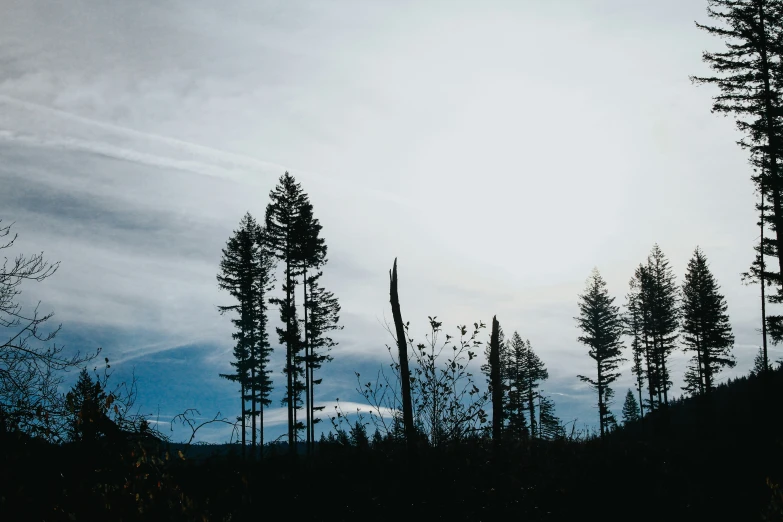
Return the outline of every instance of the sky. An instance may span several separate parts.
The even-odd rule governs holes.
[[[0,0],[0,218],[20,235],[13,253],[43,253],[61,266],[52,278],[23,288],[22,303],[56,313],[52,321],[64,325],[56,340],[70,350],[101,350],[112,366],[114,382],[138,378],[137,406],[168,432],[171,418],[191,407],[202,419],[238,415],[238,390],[217,375],[230,372],[232,326],[216,309],[231,299],[215,282],[222,249],[246,211],[261,219],[276,180],[288,170],[309,194],[329,249],[322,282],[340,299],[342,326],[316,398],[330,410],[338,397],[348,412],[362,405],[354,372],[370,377],[388,361],[386,321],[391,321],[387,272],[398,257],[402,312],[417,340],[424,340],[430,315],[439,317],[446,333],[496,315],[505,331],[528,339],[550,371],[542,389],[554,398],[560,419],[582,426],[597,425],[596,397],[576,376],[594,371],[585,346],[577,343],[577,301],[594,266],[601,272],[618,304],[623,304],[633,272],[658,242],[680,281],[697,244],[703,250],[726,297],[735,336],[737,366],[722,378],[748,373],[760,341],[759,289],[740,282],[758,239],[751,172],[732,119],[710,114],[713,88],[693,85],[688,76],[708,73],[700,54],[723,45],[694,26],[707,21],[705,0],[436,1],[403,2],[239,1]],[[284,409],[280,408],[283,351],[275,344],[273,405],[267,412],[266,441],[286,432]],[[231,429],[212,424],[197,435],[204,443],[228,441]],[[616,386],[616,415],[632,378],[627,363]],[[676,396],[688,356],[678,351],[673,356]],[[174,439],[190,436],[186,429],[176,428]]]

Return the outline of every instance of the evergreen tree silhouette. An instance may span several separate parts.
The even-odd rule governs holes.
[[[266,311],[266,295],[271,289],[274,265],[272,256],[264,246],[264,231],[250,213],[246,213],[224,249],[217,278],[219,288],[226,290],[237,302],[232,305],[217,307],[221,313],[232,312],[236,314],[232,321],[235,327],[233,338],[236,342],[234,350],[234,360],[231,364],[237,370],[233,374],[221,374],[221,377],[240,384],[242,443],[244,454],[246,443],[246,419],[249,414],[251,418],[251,444],[254,456],[257,450],[258,432],[257,423],[260,419],[262,445],[263,441],[263,407],[269,404],[269,394],[272,388],[268,365],[271,349],[266,331],[267,318]]]
[[[599,425],[601,437],[605,435],[614,417],[607,407],[612,395],[610,386],[620,375],[617,369],[622,360],[621,351],[621,337],[623,333],[623,324],[618,307],[613,304],[614,298],[610,297],[604,280],[596,268],[588,280],[585,293],[579,296],[580,316],[575,318],[584,335],[580,336],[578,340],[589,347],[588,355],[596,362],[596,379],[578,375],[579,380],[587,383],[598,392]]]
[[[783,3],[779,0],[708,0],[708,16],[717,21],[719,25],[696,25],[701,29],[722,39],[727,47],[721,52],[703,52],[703,60],[716,72],[716,76],[692,77],[694,83],[716,85],[721,93],[715,96],[712,111],[724,115],[734,114],[738,128],[745,137],[737,143],[749,152],[755,172],[751,178],[757,187],[761,202],[757,207],[761,214],[761,232],[759,255],[750,270],[757,272],[764,292],[765,281],[774,282],[779,292],[770,301],[783,302],[783,210],[781,202],[781,156],[783,152],[783,66]],[[783,338],[783,316],[772,316],[767,319],[762,317],[762,330],[777,342]],[[778,271],[768,270],[764,263],[763,254],[777,258]],[[774,237],[765,238],[765,213]],[[772,205],[765,206],[765,197]]]
[[[489,359],[492,391],[493,414],[492,429],[492,437],[495,448],[499,447],[501,440],[503,424],[503,409],[504,411],[503,397],[504,393],[501,374],[500,344],[499,333],[499,324],[495,316],[492,321],[492,327],[490,345],[490,355]]]
[[[297,450],[298,431],[303,428],[297,417],[297,411],[302,404],[301,396],[306,387],[303,379],[305,372],[303,365],[305,357],[302,353],[304,347],[301,341],[301,328],[299,323],[295,299],[295,289],[301,270],[302,242],[308,231],[304,229],[304,221],[301,215],[302,209],[308,204],[308,200],[301,187],[287,171],[279,180],[278,184],[270,193],[270,201],[266,209],[265,219],[266,225],[266,243],[276,258],[284,264],[284,280],[282,287],[284,298],[273,298],[268,301],[279,307],[281,323],[285,326],[276,328],[280,342],[286,346],[286,359],[284,370],[286,377],[286,391],[282,402],[287,406],[289,450],[293,456]]]
[[[630,291],[626,297],[627,301],[626,309],[626,313],[624,317],[625,333],[631,337],[632,368],[631,369],[632,373],[635,377],[636,392],[638,393],[639,417],[644,417],[643,397],[642,396],[645,379],[645,370],[644,363],[647,357],[647,345],[643,327],[644,326],[642,305],[636,278],[632,278],[629,283]]]
[[[529,417],[531,434],[533,435],[537,434],[535,408],[535,401],[539,394],[537,390],[541,381],[548,379],[548,372],[544,364],[532,348],[530,341],[526,339],[525,344],[525,348],[523,352],[524,358],[522,365],[522,371],[517,377],[519,383],[523,386],[523,395],[526,397]]]
[[[630,423],[638,421],[640,417],[640,406],[637,402],[635,397],[633,391],[629,389],[626,395],[622,410],[622,416],[623,424],[626,425]]]
[[[652,340],[653,356],[658,376],[656,380],[658,396],[657,400],[658,404],[668,405],[668,391],[672,385],[669,371],[668,360],[676,345],[679,325],[678,290],[675,281],[675,277],[667,259],[656,243],[648,257],[647,270],[649,277],[644,280],[649,284],[650,318],[650,331]]]
[[[660,373],[653,341],[653,322],[652,318],[653,308],[653,292],[654,288],[648,266],[641,264],[636,268],[630,284],[630,292],[628,298],[629,311],[635,315],[635,319],[640,323],[636,325],[637,335],[641,336],[635,342],[637,342],[635,357],[644,360],[644,376],[647,382],[648,392],[647,406],[650,411],[655,410],[659,404],[657,400],[660,378]],[[637,374],[637,384],[638,386],[641,374]],[[641,401],[642,406],[645,401]]]
[[[309,382],[309,424],[310,440],[314,441],[314,427],[320,420],[315,417],[315,412],[322,411],[324,406],[315,406],[314,387],[323,381],[315,378],[315,372],[321,368],[324,363],[332,360],[332,356],[328,352],[337,344],[330,336],[331,331],[342,329],[343,327],[338,325],[339,319],[339,313],[341,308],[337,299],[332,293],[320,287],[317,281],[310,281],[307,305],[308,317],[306,328],[309,350],[308,362]]]
[[[759,347],[759,351],[757,353],[754,357],[753,366],[750,373],[753,375],[762,375],[765,371],[765,370],[769,371],[773,370],[772,363],[767,362],[765,368],[765,360],[769,361],[765,356],[763,349],[763,347]]]
[[[539,410],[538,437],[543,440],[555,440],[564,436],[564,429],[559,418],[555,414],[555,402],[541,392],[538,395]]]
[[[508,345],[506,366],[509,384],[507,411],[508,427],[511,437],[517,440],[529,438],[529,430],[526,415],[529,410],[527,402],[529,386],[527,367],[529,346],[521,339],[519,333],[515,331]]]
[[[258,448],[263,456],[264,408],[271,404],[270,394],[273,389],[269,362],[273,349],[270,344],[267,330],[268,320],[268,295],[273,290],[275,263],[275,259],[266,243],[266,228],[256,222],[253,230],[258,250],[257,265],[258,273],[254,283],[254,327],[253,342],[251,346],[249,364],[250,368],[251,408],[252,419],[258,418],[258,443],[253,436],[253,446]],[[253,421],[253,433],[256,434],[256,423]]]
[[[315,412],[323,410],[323,406],[315,406],[314,387],[321,383],[321,379],[315,379],[314,374],[324,363],[333,360],[328,353],[336,343],[328,335],[330,331],[341,329],[338,325],[340,306],[333,293],[327,291],[320,286],[319,281],[323,273],[320,269],[327,261],[327,247],[324,239],[320,236],[321,226],[318,219],[314,218],[312,204],[306,201],[299,210],[299,228],[302,232],[299,242],[298,259],[302,275],[304,320],[303,328],[304,338],[305,397],[307,433],[306,438],[308,453],[312,453],[315,438],[314,425],[321,420],[315,418]]]
[[[95,441],[98,437],[100,421],[107,411],[107,396],[98,381],[93,381],[86,369],[82,369],[74,386],[66,395],[66,408],[71,417],[69,421],[69,436],[72,441],[89,442]]]
[[[714,381],[715,375],[724,367],[734,367],[735,363],[731,350],[734,340],[729,320],[725,298],[719,291],[719,287],[710,270],[703,252],[697,247],[688,265],[682,289],[682,301],[681,305],[683,340],[687,350],[695,352],[691,366],[686,374],[686,389],[692,393],[707,394],[715,387]]]
[[[503,391],[502,400],[502,420],[504,428],[509,418],[509,397],[508,392],[510,388],[510,366],[511,362],[508,343],[506,341],[505,334],[501,325],[499,325],[498,336],[500,363],[500,380]],[[492,368],[490,363],[492,346],[491,340],[486,343],[484,353],[486,362],[480,368],[485,377],[490,395],[493,393]]]

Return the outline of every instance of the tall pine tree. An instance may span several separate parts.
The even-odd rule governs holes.
[[[714,387],[715,375],[724,367],[733,367],[735,363],[733,356],[730,352],[734,339],[728,317],[726,301],[708,266],[706,258],[701,250],[697,247],[688,265],[682,290],[682,301],[681,305],[683,340],[687,350],[694,352],[693,363],[686,374],[687,389],[692,393],[709,394]]]
[[[632,368],[631,369],[632,373],[635,377],[635,387],[638,394],[639,414],[640,418],[644,416],[643,401],[642,395],[645,381],[645,370],[644,363],[647,356],[643,326],[643,312],[642,308],[641,297],[636,279],[631,279],[630,284],[630,291],[627,297],[626,313],[624,317],[625,327],[625,333],[631,337]]]
[[[312,453],[315,439],[314,425],[320,420],[315,417],[316,411],[323,410],[323,406],[315,406],[314,387],[321,383],[321,379],[315,379],[315,371],[332,359],[328,352],[336,344],[328,333],[342,327],[338,326],[340,306],[335,296],[321,287],[319,281],[323,273],[321,269],[326,263],[327,246],[320,234],[322,227],[318,219],[314,218],[312,204],[307,200],[299,210],[299,223],[297,227],[301,232],[297,257],[302,276],[303,298],[304,302],[303,311],[305,394],[306,418],[307,431],[306,438],[308,453]]]
[[[588,281],[585,292],[581,295],[579,304],[580,314],[576,319],[579,327],[583,333],[577,340],[589,347],[588,355],[596,362],[596,379],[579,375],[580,380],[587,383],[598,392],[598,402],[600,433],[602,438],[611,426],[614,418],[608,407],[612,395],[610,386],[620,375],[617,369],[621,361],[621,337],[623,333],[622,319],[618,307],[614,305],[614,298],[610,297],[604,280],[595,268]]]
[[[251,417],[251,441],[254,454],[257,446],[257,422],[260,414],[263,431],[263,407],[269,403],[268,395],[271,391],[268,364],[271,351],[266,332],[267,319],[265,297],[272,284],[274,263],[263,242],[265,236],[262,228],[250,214],[246,213],[241,220],[239,227],[228,241],[223,253],[217,278],[219,288],[226,290],[237,301],[233,305],[217,307],[221,313],[232,312],[237,315],[232,319],[236,331],[231,335],[235,341],[233,365],[236,371],[231,374],[220,374],[223,378],[239,383],[240,387],[242,442],[244,454],[246,443],[246,427],[247,415]]]
[[[302,394],[305,390],[303,362],[306,358],[302,353],[304,346],[301,340],[301,330],[295,300],[297,279],[301,272],[302,243],[305,232],[303,228],[302,210],[308,203],[307,197],[293,177],[287,171],[279,180],[278,184],[270,193],[270,201],[266,209],[266,244],[272,253],[284,266],[283,298],[271,298],[270,303],[278,306],[283,327],[276,328],[281,343],[286,346],[286,357],[284,371],[286,378],[286,389],[283,403],[287,406],[289,451],[296,455],[298,432],[303,427],[297,418],[297,411],[302,405]]]
[[[714,97],[713,112],[735,116],[738,129],[745,135],[738,143],[750,152],[751,161],[758,169],[758,175],[752,178],[759,188],[762,195],[768,195],[772,203],[771,217],[779,273],[783,274],[783,210],[781,206],[781,154],[783,150],[783,92],[781,55],[783,32],[783,2],[779,0],[708,0],[708,16],[719,23],[715,26],[695,24],[701,29],[722,39],[727,47],[721,52],[703,52],[703,60],[716,72],[715,76],[691,78],[695,83],[716,85],[721,92]]]
[[[655,395],[651,407],[658,405],[668,405],[668,391],[672,385],[670,378],[669,358],[676,346],[679,327],[678,289],[675,282],[675,277],[667,259],[656,243],[648,257],[646,268],[639,273],[640,290],[644,304],[644,322],[643,331],[647,334],[650,368],[648,372],[648,384]]]
[[[756,248],[758,255],[750,271],[761,284],[762,331],[764,357],[767,358],[767,334],[776,343],[783,340],[783,315],[766,316],[766,283],[777,286],[777,294],[769,296],[769,302],[783,303],[783,205],[781,201],[783,184],[783,80],[783,0],[708,0],[708,16],[716,21],[718,25],[696,25],[701,29],[722,39],[726,46],[723,52],[703,52],[703,59],[715,72],[715,76],[691,78],[695,83],[716,85],[721,93],[715,96],[712,111],[722,114],[735,116],[737,126],[744,136],[739,145],[748,151],[755,172],[751,179],[755,184],[760,197],[757,207],[760,213],[760,244]],[[764,255],[777,259],[777,270],[766,266]],[[773,237],[767,238],[765,232],[767,223]]]
[[[254,435],[252,443],[260,448],[260,455],[263,455],[264,408],[271,404],[270,395],[272,388],[271,371],[269,367],[270,356],[273,350],[269,341],[269,336],[267,331],[268,319],[267,306],[269,293],[273,290],[275,263],[275,259],[272,253],[266,245],[266,229],[257,223],[254,229],[256,243],[258,248],[257,257],[258,274],[254,282],[255,293],[254,298],[255,309],[253,342],[250,353],[250,387],[251,413],[253,419],[258,418],[258,445]],[[254,420],[252,433],[256,434],[256,424]]]
[[[527,396],[528,382],[526,369],[528,346],[518,333],[514,332],[506,350],[500,353],[505,353],[507,363],[503,366],[506,368],[508,383],[508,401],[506,407],[506,414],[508,421],[508,430],[511,437],[516,440],[523,440],[529,438],[529,430],[526,415],[528,411]]]
[[[565,430],[560,420],[555,414],[555,404],[553,400],[545,395],[541,391],[538,395],[539,410],[538,437],[543,440],[554,440],[562,438],[565,434]]]
[[[629,389],[626,395],[622,410],[622,416],[623,424],[626,425],[630,423],[638,421],[640,417],[640,406],[636,400],[633,392]]]
[[[542,381],[549,378],[548,372],[543,362],[534,351],[529,340],[525,341],[524,360],[522,366],[522,372],[515,376],[518,385],[522,387],[522,392],[527,402],[529,417],[531,434],[535,436],[537,432],[535,409],[535,401],[540,395],[537,389]]]

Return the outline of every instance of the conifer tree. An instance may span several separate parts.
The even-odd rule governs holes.
[[[773,369],[771,364],[767,363],[765,368],[765,358],[764,354],[763,347],[760,347],[759,350],[754,358],[753,365],[750,373],[753,375],[762,375],[765,370],[769,371]]]
[[[508,431],[514,440],[527,439],[529,435],[526,413],[528,412],[527,396],[528,382],[526,369],[528,346],[521,338],[515,331],[505,351],[507,362],[505,366],[508,380],[508,399],[506,407],[506,415],[508,422]]]
[[[783,67],[783,0],[708,0],[708,16],[719,23],[714,26],[695,24],[701,29],[724,40],[726,48],[723,52],[703,52],[703,60],[716,72],[716,76],[691,78],[696,83],[717,85],[721,93],[714,97],[713,112],[735,116],[737,127],[745,137],[737,143],[749,152],[755,173],[750,179],[755,183],[761,201],[757,206],[761,216],[760,225],[761,232],[760,243],[756,248],[758,255],[750,271],[761,284],[763,351],[767,357],[767,333],[775,344],[783,340],[783,316],[766,314],[766,284],[775,284],[778,293],[768,296],[769,302],[783,303],[783,210],[781,200],[783,185]],[[763,256],[769,256],[777,260],[777,270],[767,267]],[[767,223],[773,237],[767,238],[765,232]]]
[[[709,269],[706,258],[701,250],[697,247],[688,265],[682,290],[682,326],[684,342],[687,350],[695,352],[691,367],[686,374],[687,389],[693,393],[708,394],[714,387],[715,375],[724,367],[733,367],[735,363],[731,350],[734,340],[727,312],[727,307],[724,296],[720,294],[718,285]]]
[[[576,317],[577,323],[583,334],[577,340],[589,347],[588,355],[596,362],[596,379],[580,375],[578,377],[582,382],[586,382],[598,392],[598,400],[600,435],[604,436],[612,422],[613,417],[608,407],[612,395],[610,386],[620,375],[617,369],[621,361],[621,337],[623,333],[623,324],[618,307],[613,304],[614,298],[610,297],[604,280],[595,268],[588,281],[585,293],[579,296],[580,316]]]
[[[564,437],[564,429],[560,420],[555,414],[555,405],[553,400],[545,395],[541,391],[538,395],[539,410],[538,431],[538,438],[545,440],[555,440]]]
[[[496,448],[499,446],[501,440],[503,424],[503,413],[504,407],[503,400],[504,392],[501,377],[500,343],[499,336],[499,324],[495,316],[493,318],[490,345],[490,355],[489,359],[490,371],[490,380],[492,387],[493,419],[492,424],[492,435],[493,443]]]
[[[253,419],[258,418],[258,444],[254,435],[252,442],[253,446],[258,448],[263,456],[264,408],[271,404],[270,396],[272,389],[271,371],[269,367],[270,357],[273,350],[269,341],[269,336],[267,331],[268,319],[268,295],[273,290],[275,263],[275,259],[266,244],[266,231],[264,227],[256,223],[254,229],[254,234],[257,247],[257,265],[258,271],[254,284],[255,293],[254,298],[254,324],[255,330],[253,334],[249,363],[250,367],[250,377],[249,384],[250,388],[251,412]],[[256,434],[256,423],[253,421],[253,433]]]
[[[232,321],[236,329],[232,336],[235,341],[234,360],[231,364],[236,369],[235,373],[220,376],[240,384],[241,420],[243,453],[246,443],[246,417],[251,416],[251,441],[254,454],[257,446],[257,423],[260,415],[261,431],[263,430],[263,407],[269,404],[268,396],[271,391],[268,364],[271,349],[266,331],[267,318],[265,298],[271,286],[274,266],[273,259],[263,243],[265,235],[263,229],[247,212],[240,222],[239,228],[228,241],[223,253],[217,278],[219,288],[226,290],[237,302],[233,305],[217,307],[221,313],[232,312],[236,314]]]
[[[629,389],[624,402],[622,412],[622,416],[623,424],[626,425],[630,423],[638,421],[640,417],[640,407],[635,398],[633,391]]]
[[[631,291],[628,298],[629,311],[635,315],[634,319],[638,322],[636,329],[638,335],[635,358],[643,359],[644,365],[644,374],[648,388],[648,396],[647,403],[650,410],[654,410],[658,405],[657,401],[660,378],[660,374],[652,338],[653,323],[652,318],[653,287],[648,266],[639,264],[630,283]],[[637,376],[637,385],[641,374],[640,372]],[[640,399],[640,404],[645,404]]]
[[[635,378],[636,390],[638,394],[639,416],[644,417],[643,400],[642,396],[645,378],[645,372],[644,363],[646,355],[641,304],[641,299],[636,280],[632,278],[629,284],[631,289],[627,297],[627,311],[624,317],[625,329],[625,333],[631,337],[631,342],[632,364],[631,370]]]
[[[541,382],[549,378],[548,372],[543,362],[534,351],[529,340],[525,341],[524,360],[522,364],[522,371],[519,375],[515,376],[522,387],[524,397],[526,397],[529,417],[531,434],[538,433],[536,429],[535,401],[539,394],[537,390]]]
[[[509,345],[505,338],[505,334],[501,325],[498,325],[498,337],[500,362],[499,375],[502,388],[502,420],[504,427],[508,420],[509,414],[508,406],[509,400],[508,392],[510,389],[510,364],[512,364],[509,351]],[[491,355],[491,340],[485,344],[484,356],[486,361],[480,368],[486,379],[488,390],[491,397],[494,392],[492,377],[492,367],[490,363]]]
[[[297,418],[297,411],[302,404],[301,396],[306,386],[302,379],[305,373],[302,363],[305,358],[302,352],[304,347],[301,341],[301,328],[299,323],[295,299],[297,279],[301,272],[302,242],[306,232],[303,228],[302,209],[308,204],[308,200],[301,187],[287,171],[279,180],[278,184],[270,193],[270,201],[266,209],[266,244],[275,257],[284,264],[283,298],[272,298],[269,302],[279,307],[281,321],[284,326],[276,328],[280,342],[286,346],[286,359],[284,370],[286,377],[286,391],[282,402],[287,406],[288,426],[288,441],[291,454],[295,454],[298,431],[303,427]]]
[[[314,387],[322,382],[321,378],[315,379],[315,372],[321,368],[323,364],[332,360],[332,356],[328,352],[337,344],[330,336],[332,331],[344,328],[338,325],[341,308],[337,299],[333,294],[320,286],[317,280],[311,280],[308,284],[309,291],[306,308],[308,314],[305,328],[309,353],[307,370],[308,376],[309,414],[308,421],[309,441],[315,441],[315,424],[321,420],[315,418],[315,413],[323,410],[325,406],[315,406]]]
[[[778,273],[783,274],[783,210],[781,206],[781,154],[783,150],[783,102],[783,85],[780,80],[782,72],[781,56],[783,28],[783,3],[779,0],[708,0],[708,16],[721,25],[710,26],[695,24],[701,29],[724,40],[726,48],[723,52],[703,52],[703,59],[717,74],[710,77],[692,77],[693,81],[700,84],[711,84],[720,88],[720,94],[715,96],[712,111],[726,115],[735,114],[737,126],[745,137],[737,143],[750,152],[751,162],[757,167],[759,174],[751,179],[761,188],[760,192],[769,196],[772,203],[771,221],[778,264]]]
[[[235,341],[234,359],[231,363],[236,373],[219,375],[224,378],[240,385],[240,404],[241,440],[243,455],[245,455],[247,410],[246,398],[248,390],[250,347],[253,328],[253,284],[256,274],[253,268],[253,261],[255,254],[255,242],[249,227],[248,213],[240,223],[240,227],[228,241],[226,246],[222,251],[223,255],[220,262],[220,270],[217,276],[219,288],[227,290],[238,302],[228,306],[218,306],[221,315],[227,312],[235,312],[236,316],[230,321],[236,326],[232,337]]]
[[[304,364],[305,385],[304,383],[307,428],[306,441],[308,454],[312,453],[312,443],[314,436],[314,426],[315,420],[313,398],[313,360],[310,322],[311,296],[313,287],[323,273],[319,269],[326,261],[326,245],[324,239],[320,236],[321,226],[318,220],[314,218],[312,204],[305,202],[299,210],[299,222],[297,226],[300,231],[299,246],[297,257],[302,276],[304,325],[303,329],[304,337],[304,353],[302,357],[297,358],[297,365]]]
[[[66,395],[65,406],[70,416],[68,430],[69,437],[73,441],[93,441],[98,437],[97,429],[99,417],[106,414],[107,408],[106,395],[98,381],[93,381],[86,369],[82,369],[74,386]]]
[[[672,384],[669,371],[668,360],[676,345],[679,326],[678,291],[675,281],[675,277],[667,259],[656,243],[648,257],[647,270],[648,277],[643,279],[649,286],[648,294],[649,306],[649,330],[652,343],[652,355],[657,373],[656,383],[658,396],[656,400],[658,404],[668,405],[668,391]]]

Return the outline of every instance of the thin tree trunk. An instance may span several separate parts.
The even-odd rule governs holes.
[[[535,407],[534,399],[533,382],[531,378],[528,383],[527,397],[528,401],[528,409],[530,417],[530,424],[531,438],[537,438],[536,430]]]
[[[309,345],[308,328],[307,293],[308,285],[306,263],[303,267],[304,325],[305,359],[305,372],[306,418],[307,428],[306,439],[307,455],[312,456],[312,445],[311,430],[312,426],[311,393],[311,376],[310,372],[311,358]]]
[[[495,315],[492,322],[492,328],[490,344],[490,368],[492,387],[493,417],[492,432],[493,444],[496,449],[499,448],[501,440],[503,408],[502,400],[503,398],[503,392],[501,384],[500,370],[499,337],[499,324]]]
[[[760,187],[760,194],[761,200],[760,209],[760,239],[759,258],[760,274],[761,296],[762,332],[763,350],[763,375],[768,375],[768,356],[767,335],[766,312],[765,283],[766,284],[764,254],[764,172],[762,168]]]
[[[288,370],[287,374],[288,416],[288,434],[289,452],[292,456],[296,454],[295,428],[294,403],[294,381],[293,376],[294,372],[293,361],[293,330],[291,310],[291,284],[292,280],[290,270],[290,253],[286,245],[286,304],[289,314],[286,327],[287,332],[286,361]]]
[[[644,420],[644,412],[642,394],[642,388],[640,380],[638,383],[638,393],[639,399],[640,415],[640,419]]]
[[[598,384],[599,406],[599,416],[600,434],[602,439],[604,438],[605,430],[604,426],[605,418],[604,413],[605,409],[603,401],[603,389],[602,374],[600,364],[597,360],[597,380]]]
[[[314,375],[314,369],[311,363],[310,370],[310,407],[311,413],[310,418],[312,423],[310,428],[311,432],[311,444],[313,447],[313,452],[315,448],[315,437],[314,433],[315,419],[314,407],[315,409],[314,396],[314,387],[313,383]],[[312,354],[312,346],[311,348],[311,356]]]
[[[246,456],[246,415],[245,392],[245,385],[244,380],[240,375],[241,383],[240,381],[241,391],[240,389],[241,397],[241,427],[242,433],[241,432],[242,455],[244,459]]]
[[[250,380],[251,419],[252,434],[251,437],[251,449],[250,453],[252,458],[255,458],[257,450],[257,433],[256,429],[257,417],[257,395],[258,389],[256,381],[257,349],[255,335],[255,314],[252,312],[253,306],[252,292],[248,300],[250,320],[248,322],[250,334],[250,340],[249,361],[251,377]],[[252,288],[252,281],[249,287]]]
[[[712,376],[710,364],[709,350],[707,346],[703,346],[703,358],[705,383],[704,384],[705,392],[706,396],[709,396],[712,386]]]
[[[697,336],[696,344],[697,358],[698,375],[699,383],[699,393],[703,395],[705,393],[704,384],[706,377],[706,375],[702,368],[703,361],[703,357],[702,353],[703,349],[700,337]]]
[[[783,277],[783,212],[781,212],[781,206],[779,186],[780,181],[778,177],[777,166],[777,142],[772,120],[773,116],[772,96],[770,84],[770,66],[767,51],[768,42],[766,32],[766,25],[764,5],[762,1],[757,1],[759,17],[761,43],[760,48],[761,73],[764,86],[764,93],[765,119],[767,130],[767,140],[769,160],[775,229],[778,254],[779,270]]]
[[[395,258],[392,271],[390,273],[390,299],[396,332],[399,356],[401,386],[403,414],[403,420],[408,451],[408,456],[412,459],[415,453],[415,432],[413,422],[412,403],[410,383],[410,375],[408,361],[406,334],[401,314],[398,292],[397,263],[397,259]]]
[[[647,370],[648,390],[650,399],[650,409],[651,411],[656,409],[655,406],[654,394],[655,382],[657,379],[654,369],[651,364],[651,360],[649,343],[649,339],[647,335],[645,335],[644,343],[645,345],[645,355]]]

